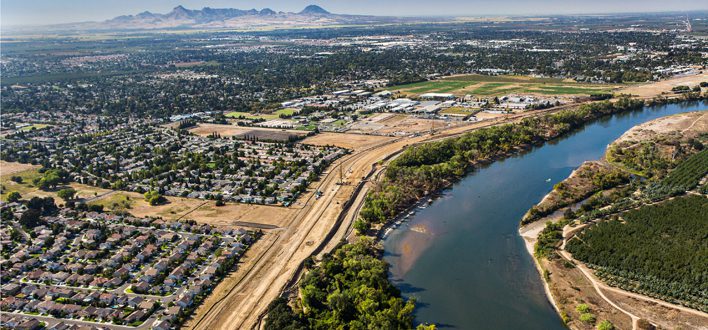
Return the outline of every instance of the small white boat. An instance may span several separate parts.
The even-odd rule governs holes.
[[[551,182],[551,178],[549,178],[544,181],[548,182]]]

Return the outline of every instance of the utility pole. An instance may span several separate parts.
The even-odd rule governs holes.
[[[344,181],[343,166],[343,161],[341,161],[339,165],[339,183],[340,185],[344,185]]]

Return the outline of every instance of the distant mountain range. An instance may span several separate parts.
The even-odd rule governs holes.
[[[86,22],[62,24],[42,27],[45,29],[62,31],[71,30],[144,30],[167,29],[252,29],[334,25],[341,24],[365,24],[403,22],[409,22],[417,19],[380,16],[352,15],[333,14],[317,5],[309,5],[298,13],[275,11],[269,8],[244,10],[231,8],[213,8],[205,7],[200,10],[191,10],[179,5],[166,14],[154,13],[147,11],[134,15],[123,15],[101,22]]]

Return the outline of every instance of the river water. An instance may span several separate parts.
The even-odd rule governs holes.
[[[634,126],[656,118],[678,113],[708,109],[708,102],[691,102],[650,107],[601,119],[588,124],[574,133],[517,156],[499,161],[471,173],[458,183],[443,192],[431,205],[424,209],[417,208],[415,215],[388,235],[384,241],[385,252],[384,259],[391,264],[390,278],[406,297],[417,299],[416,322],[436,323],[440,328],[479,329],[566,329],[545,296],[541,280],[518,232],[519,222],[524,213],[583,162],[601,158],[608,144]]]

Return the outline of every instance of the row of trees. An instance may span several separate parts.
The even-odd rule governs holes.
[[[670,297],[691,303],[695,307],[708,312],[708,247],[705,240],[708,235],[708,198],[702,196],[689,195],[669,200],[660,204],[646,206],[624,213],[620,219],[601,222],[577,235],[567,243],[566,248],[574,257],[599,269],[598,274],[621,284],[626,289],[663,297]]]
[[[640,108],[644,102],[623,98],[614,103],[606,101],[583,105],[577,108],[535,118],[527,118],[520,122],[476,130],[457,138],[452,138],[420,145],[409,148],[390,164],[386,171],[384,179],[368,194],[361,212],[362,220],[369,223],[384,223],[423,196],[446,186],[462,177],[470,167],[477,163],[507,155],[517,150],[529,147],[560,136],[591,120],[610,114],[627,110]]]

